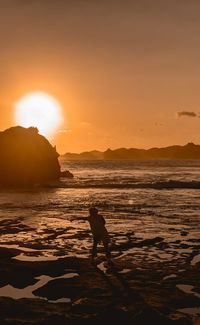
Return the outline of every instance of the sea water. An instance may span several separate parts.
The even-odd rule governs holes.
[[[145,237],[162,236],[178,239],[184,230],[192,240],[199,237],[200,223],[200,161],[196,160],[179,161],[175,160],[149,161],[103,161],[99,160],[93,161],[69,161],[60,159],[62,170],[69,169],[74,175],[74,179],[61,179],[61,181],[42,188],[38,187],[18,190],[0,190],[0,218],[14,220],[22,221],[25,225],[38,229],[36,233],[28,234],[24,231],[9,234],[3,233],[0,237],[0,243],[33,240],[42,233],[44,229],[52,230],[72,227],[68,231],[68,238],[74,231],[83,232],[87,229],[87,224],[81,221],[82,217],[87,216],[89,207],[94,204],[106,218],[108,231],[121,233],[133,230],[137,236]]]

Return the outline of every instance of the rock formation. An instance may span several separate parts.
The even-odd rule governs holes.
[[[39,184],[44,184],[49,181],[58,180],[60,176],[60,167],[58,159],[59,155],[46,138],[38,133],[38,129],[33,127],[27,128],[16,126],[17,127],[12,127],[0,133],[0,186],[23,186]]]
[[[200,145],[189,143],[183,146],[179,145],[175,145],[167,147],[161,148],[142,149],[132,148],[119,148],[114,150],[108,149],[103,152],[94,150],[89,152],[83,152],[79,154],[75,153],[67,153],[62,157],[68,160],[132,160],[137,159],[142,160],[163,159],[174,160],[185,159],[183,160],[190,159],[200,159]]]

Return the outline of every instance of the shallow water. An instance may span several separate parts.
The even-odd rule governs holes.
[[[7,297],[11,297],[15,299],[30,298],[28,299],[38,298],[47,300],[45,298],[37,297],[37,296],[33,294],[33,291],[47,284],[49,281],[57,279],[68,279],[73,278],[78,276],[78,274],[76,273],[67,273],[62,276],[58,277],[52,277],[45,275],[40,276],[34,279],[39,280],[33,285],[31,285],[26,287],[22,289],[16,288],[10,285],[7,285],[0,288],[0,296]],[[71,299],[63,298],[63,300],[59,299],[51,302],[69,302],[70,300]]]
[[[198,298],[200,298],[200,294],[196,293],[194,290],[194,286],[190,285],[182,284],[178,284],[180,285],[176,285],[177,288],[185,293],[193,295]]]
[[[152,238],[156,236],[164,237],[168,241],[173,242],[177,240],[194,241],[199,238],[200,222],[200,191],[196,188],[183,188],[186,181],[191,183],[200,180],[200,161],[66,161],[61,159],[62,169],[68,169],[74,173],[74,180],[63,179],[61,183],[57,183],[48,188],[37,188],[18,190],[0,190],[0,220],[5,223],[5,232],[2,227],[0,243],[14,245],[38,250],[37,258],[41,260],[53,258],[53,256],[65,256],[70,253],[75,255],[84,256],[88,251],[91,241],[88,224],[82,219],[87,215],[89,206],[94,203],[106,219],[107,227],[112,236],[123,241],[123,235],[133,231],[137,238]],[[143,187],[144,184],[154,184],[159,182],[161,184],[170,183],[175,185],[171,188],[160,187],[156,188]],[[171,259],[171,250],[156,257],[153,251],[149,252],[151,258]],[[34,259],[36,254],[29,252],[20,254],[20,259]],[[183,246],[180,254],[190,254],[192,249]],[[176,182],[182,182],[182,188],[176,188]],[[171,247],[176,249],[177,243],[172,243]],[[112,188],[106,188],[105,184],[110,184]],[[119,188],[118,184],[123,184],[123,188]],[[198,256],[192,260],[194,264]],[[13,231],[6,231],[12,227]]]

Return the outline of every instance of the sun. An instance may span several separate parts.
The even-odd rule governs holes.
[[[17,101],[15,105],[15,122],[19,125],[25,127],[37,127],[40,134],[47,136],[53,135],[62,123],[62,109],[59,103],[56,99],[49,95],[45,93],[41,92],[33,92],[27,94]]]

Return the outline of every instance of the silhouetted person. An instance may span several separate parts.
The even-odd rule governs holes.
[[[93,237],[93,243],[92,254],[92,258],[96,257],[97,255],[97,247],[98,243],[102,242],[104,246],[106,257],[109,259],[111,256],[109,247],[109,243],[110,241],[109,236],[107,230],[105,226],[105,220],[103,216],[99,214],[98,213],[98,209],[94,207],[91,207],[89,210],[89,215],[87,219],[89,221]]]

